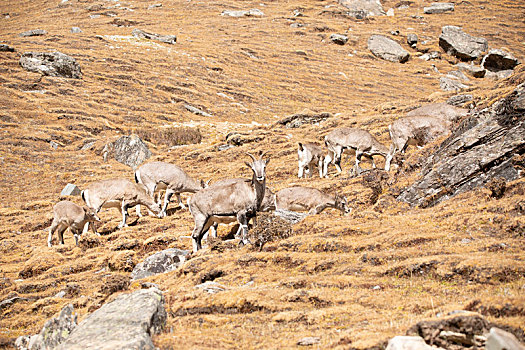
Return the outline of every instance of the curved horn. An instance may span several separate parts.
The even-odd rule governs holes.
[[[247,152],[246,153],[247,155],[251,157],[254,162],[256,161],[256,158],[251,154]]]
[[[263,151],[262,153],[261,151],[260,158],[261,160],[267,152],[268,151]]]

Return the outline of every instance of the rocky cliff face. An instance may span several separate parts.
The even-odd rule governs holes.
[[[401,193],[398,199],[414,205],[425,207],[431,206],[456,194],[473,189],[486,183],[492,178],[501,177],[507,180],[514,180],[518,178],[519,174],[512,164],[512,157],[525,153],[525,84],[521,84],[513,92],[490,107],[474,113],[463,121],[453,133],[428,160],[423,167],[421,178]]]

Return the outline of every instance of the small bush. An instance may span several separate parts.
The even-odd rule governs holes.
[[[249,231],[249,238],[255,248],[261,251],[264,245],[268,242],[289,237],[292,233],[292,225],[286,221],[270,213],[261,213],[257,215],[257,223],[252,230]]]
[[[200,143],[202,139],[202,135],[198,128],[182,127],[171,127],[167,128],[145,128],[136,130],[136,134],[142,139],[157,145],[175,146],[179,145],[194,144]]]

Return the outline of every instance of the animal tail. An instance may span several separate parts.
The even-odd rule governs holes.
[[[134,178],[136,183],[139,183],[138,172],[137,170],[134,174]]]

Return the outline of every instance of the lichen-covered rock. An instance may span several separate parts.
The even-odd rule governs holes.
[[[102,151],[105,162],[109,157],[112,157],[119,162],[128,165],[134,169],[151,156],[151,152],[145,143],[136,135],[134,134],[130,136],[123,136],[113,142],[107,143]]]
[[[19,62],[22,67],[28,71],[40,73],[44,75],[69,78],[80,79],[82,78],[81,68],[80,67],[74,58],[60,52],[25,52],[20,58]]]
[[[424,13],[427,14],[438,14],[446,12],[450,12],[454,11],[454,4],[452,3],[446,3],[434,2],[428,7],[424,7]]]
[[[73,307],[70,303],[62,309],[58,317],[51,319],[47,321],[39,334],[31,336],[22,336],[17,338],[15,345],[19,350],[42,350],[53,349],[68,337],[77,325],[77,315],[73,313]]]
[[[151,350],[155,349],[150,336],[160,332],[165,326],[167,316],[164,304],[164,299],[161,292],[156,288],[138,290],[134,293],[121,295],[111,302],[106,304],[85,318],[73,331],[66,340],[56,347],[57,350],[95,349],[100,350],[134,349]]]
[[[472,36],[464,32],[460,27],[454,26],[443,26],[441,34],[439,38],[439,44],[442,49],[450,55],[455,56],[463,60],[473,60],[481,56],[488,48],[488,43],[486,39]]]
[[[47,34],[47,31],[42,29],[35,29],[20,33],[19,36],[22,37],[41,36]]]
[[[177,39],[175,35],[161,35],[153,33],[149,33],[139,29],[133,29],[132,34],[134,36],[138,38],[143,38],[151,40],[159,41],[165,43],[171,44],[175,44]]]
[[[514,155],[521,155],[525,153],[525,84],[521,84],[510,94],[489,108],[473,113],[462,122],[449,138],[445,140],[434,154],[428,158],[421,171],[421,178],[401,193],[398,199],[415,205],[426,207],[433,205],[456,194],[481,186],[497,176],[509,181],[519,178],[518,172],[513,166],[512,159]]]
[[[453,75],[448,74],[445,76],[440,77],[440,89],[444,91],[457,91],[468,88],[469,86],[461,82],[461,80]]]
[[[376,56],[385,60],[393,62],[399,62],[401,63],[406,62],[409,58],[410,54],[404,49],[395,41],[391,39],[381,35],[372,35],[368,40],[368,47],[371,52]]]
[[[156,274],[168,272],[173,270],[180,266],[185,261],[185,257],[189,254],[190,251],[171,248],[156,253],[148,257],[142,262],[136,265],[131,274],[132,280],[142,279]]]
[[[349,9],[349,14],[359,19],[365,18],[371,16],[378,16],[386,14],[379,0],[339,0],[339,3],[343,6]]]

